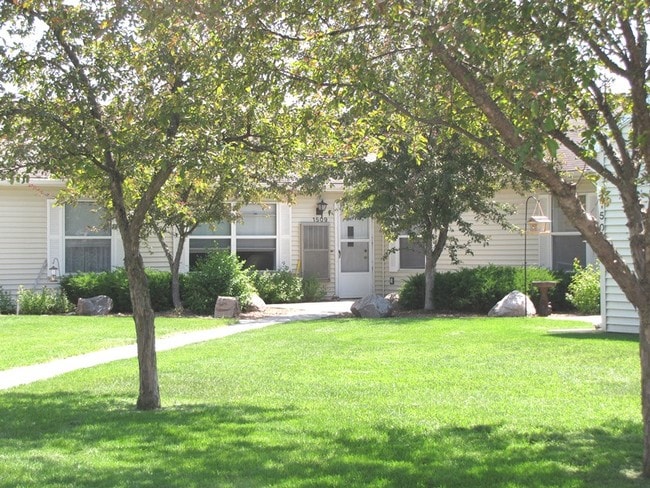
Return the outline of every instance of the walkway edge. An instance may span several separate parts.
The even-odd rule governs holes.
[[[121,346],[37,364],[13,368],[0,372],[0,391],[35,382],[52,378],[73,371],[92,367],[120,360],[137,358],[137,348],[135,344],[125,345]],[[156,351],[160,352],[221,338],[247,331],[287,322],[299,320],[309,320],[327,317],[327,314],[318,314],[290,315],[256,320],[243,320],[236,324],[216,328],[170,335],[156,340]]]

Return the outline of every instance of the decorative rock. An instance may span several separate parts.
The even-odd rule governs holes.
[[[105,295],[100,295],[89,298],[79,298],[77,303],[76,312],[79,315],[105,315],[109,314],[113,307],[113,302],[111,298]]]
[[[365,318],[382,318],[392,316],[393,308],[390,301],[378,295],[371,294],[366,296],[365,297],[354,302],[351,307],[351,311],[355,316]]]
[[[241,308],[239,300],[235,297],[225,297],[219,296],[216,301],[214,312],[214,318],[233,318],[238,317],[241,312]]]
[[[523,293],[516,290],[507,295],[502,299],[488,312],[488,316],[495,317],[513,317],[524,316],[527,310],[528,315],[536,315],[536,310],[531,300]]]
[[[246,310],[252,312],[260,312],[266,310],[266,304],[262,298],[258,294],[253,294],[250,298],[250,302],[246,306]]]
[[[398,310],[399,310],[399,293],[395,292],[386,295],[384,298],[390,302],[393,311]]]

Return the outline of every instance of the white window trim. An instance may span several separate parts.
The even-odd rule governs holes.
[[[388,257],[389,272],[407,271],[409,272],[421,270],[425,270],[425,267],[419,268],[401,268],[401,253],[400,239],[407,238],[405,239],[410,239],[410,236],[407,234],[400,234],[395,241],[392,242],[389,249],[391,250]]]
[[[554,260],[553,237],[572,237],[581,236],[580,232],[576,229],[569,231],[553,231],[551,222],[551,232],[548,238],[548,268],[552,269]],[[578,197],[584,197],[584,206],[589,213],[590,208],[594,210],[591,214],[599,221],[599,208],[597,197],[595,193],[586,192],[578,193]],[[595,264],[597,260],[596,256],[589,244],[585,242],[585,264]],[[551,220],[555,217],[552,215],[553,203],[551,196],[549,203]]]
[[[115,269],[124,266],[124,253],[122,241],[119,230],[115,228],[115,224],[113,221],[110,226],[110,235],[106,236],[73,236],[67,237],[65,233],[65,205],[57,205],[55,199],[47,199],[47,227],[48,231],[47,246],[47,254],[48,266],[53,266],[55,258],[58,262],[60,275],[65,274],[66,266],[65,245],[67,239],[110,239],[111,259],[111,269]],[[80,202],[95,203],[94,200],[80,200]]]

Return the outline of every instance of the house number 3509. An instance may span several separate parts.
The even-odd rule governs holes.
[[[318,223],[327,223],[329,218],[320,216],[318,217],[313,217],[313,222]]]

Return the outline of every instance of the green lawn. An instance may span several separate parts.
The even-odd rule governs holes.
[[[138,412],[133,409],[137,388],[136,360],[125,361],[85,370],[0,393],[0,487],[31,486],[78,487],[331,487],[606,487],[649,486],[636,476],[641,460],[642,438],[637,337],[619,335],[549,334],[549,328],[581,327],[585,324],[555,322],[545,319],[411,319],[371,320],[341,319],[285,324],[159,354],[159,369],[164,409],[156,412]]]
[[[135,342],[135,326],[132,318],[127,316],[107,316],[93,317],[71,316],[30,316],[0,315],[0,343],[2,351],[0,355],[0,370],[52,360]],[[157,337],[186,331],[218,327],[228,324],[227,320],[204,318],[176,318],[160,317],[156,319]]]

